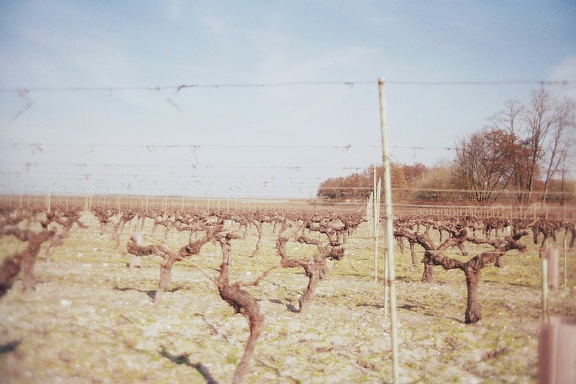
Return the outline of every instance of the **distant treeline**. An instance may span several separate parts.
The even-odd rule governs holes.
[[[502,110],[487,118],[487,123],[480,129],[457,141],[454,159],[445,164],[429,167],[419,163],[412,165],[392,164],[390,169],[393,198],[397,201],[471,202],[484,203],[503,202],[524,204],[537,202],[544,203],[563,203],[576,201],[576,183],[573,177],[574,171],[569,169],[576,163],[576,151],[572,150],[576,142],[576,102],[568,97],[557,98],[543,88],[533,91],[530,102],[524,103],[516,99],[506,101]],[[317,194],[319,198],[342,200],[368,198],[373,190],[374,181],[374,166],[361,173],[356,173],[346,177],[330,178],[322,183]],[[382,167],[376,167],[377,178],[382,177]]]
[[[391,179],[393,202],[398,203],[408,202],[439,203],[476,203],[483,202],[490,203],[497,202],[501,203],[540,202],[544,199],[543,181],[537,180],[535,186],[528,201],[523,197],[528,195],[528,191],[520,191],[508,189],[494,190],[490,193],[490,200],[480,200],[486,193],[479,191],[461,189],[461,185],[450,165],[439,165],[428,167],[420,163],[410,165],[391,163]],[[360,173],[355,173],[346,177],[330,178],[321,183],[317,193],[318,198],[336,201],[355,200],[363,200],[368,198],[373,191],[374,167],[371,167]],[[576,202],[576,181],[569,179],[553,179],[549,181],[546,202],[559,204]],[[376,167],[376,178],[382,178],[382,167]]]

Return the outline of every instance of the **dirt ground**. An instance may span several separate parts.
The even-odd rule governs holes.
[[[120,249],[114,249],[110,231],[101,235],[95,218],[85,216],[89,229],[74,229],[61,247],[55,249],[50,263],[40,253],[35,270],[38,283],[36,291],[24,293],[20,280],[0,302],[0,383],[229,383],[243,352],[248,330],[246,320],[223,301],[213,283],[190,263],[180,262],[174,266],[171,286],[159,306],[151,303],[158,285],[160,258],[144,257],[141,269],[129,270],[125,244],[132,229],[124,230]],[[536,383],[538,333],[541,316],[541,261],[530,237],[521,240],[530,245],[528,253],[509,252],[504,258],[502,268],[486,267],[482,273],[479,294],[483,318],[476,324],[464,325],[466,294],[464,275],[461,271],[445,271],[438,267],[434,271],[436,283],[421,284],[422,263],[412,267],[410,255],[395,249],[400,378],[401,383]],[[308,313],[296,313],[298,298],[308,281],[301,269],[275,269],[258,286],[245,288],[258,301],[265,318],[265,329],[257,344],[248,383],[387,383],[392,381],[392,360],[389,316],[384,315],[384,290],[382,282],[374,283],[373,243],[369,237],[367,226],[363,224],[348,243],[344,260],[332,263],[329,277],[321,281]],[[271,225],[264,224],[265,236],[257,256],[251,257],[257,237],[255,230],[246,240],[233,241],[232,281],[253,281],[265,270],[279,262]],[[563,288],[563,255],[561,251],[561,289],[551,292],[550,305],[552,314],[576,320],[576,252],[570,251],[568,255],[568,289]],[[215,275],[221,259],[221,249],[209,242],[193,260],[210,275]],[[16,239],[5,237],[0,240],[0,258],[23,246]],[[286,248],[291,256],[306,256],[314,252],[314,247],[290,242]],[[169,247],[176,249],[187,243],[187,235],[172,232]],[[381,249],[378,261],[380,280],[383,274],[383,253]],[[470,248],[472,256],[482,250]],[[164,239],[159,230],[155,238]],[[150,225],[144,233],[152,234]]]

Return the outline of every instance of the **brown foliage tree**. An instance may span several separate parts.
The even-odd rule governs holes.
[[[482,203],[494,201],[498,196],[494,191],[506,188],[513,173],[513,167],[509,157],[510,145],[507,138],[502,131],[494,129],[488,129],[473,133],[458,143],[455,159],[453,165],[454,186],[467,191],[470,198]]]
[[[568,150],[575,140],[574,131],[576,124],[576,105],[573,99],[557,99],[543,88],[533,92],[529,103],[524,104],[517,100],[508,100],[505,104],[505,108],[490,118],[490,128],[501,131],[506,138],[507,152],[505,157],[513,168],[511,181],[517,193],[517,201],[524,203],[528,202],[537,184],[539,178],[543,178],[543,190],[542,201],[545,202],[548,186],[553,178],[564,168],[571,155],[575,155]]]
[[[334,200],[343,200],[348,199],[363,200],[369,197],[373,189],[374,172],[376,172],[376,179],[383,177],[383,171],[382,166],[375,167],[371,166],[361,173],[355,173],[347,177],[331,178],[327,179],[321,184],[317,193],[317,197]],[[409,198],[410,196],[409,189],[413,187],[429,170],[425,165],[418,163],[412,165],[408,165],[396,163],[391,163],[391,180],[392,188],[395,189],[394,196],[395,200]]]

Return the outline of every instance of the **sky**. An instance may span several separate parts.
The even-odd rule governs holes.
[[[576,4],[571,0],[430,1],[374,0],[245,1],[143,0],[109,1],[57,0],[0,1],[0,193],[47,193],[71,195],[108,194],[169,195],[203,197],[314,198],[320,183],[328,178],[346,176],[382,162],[378,78],[384,79],[386,120],[391,160],[403,164],[422,163],[430,167],[453,159],[456,141],[480,129],[510,98],[528,102],[532,92],[543,86],[558,96],[576,96]]]

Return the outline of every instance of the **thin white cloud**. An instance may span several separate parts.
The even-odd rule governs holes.
[[[318,80],[322,81],[331,80],[357,80],[358,73],[365,73],[367,67],[371,67],[377,61],[380,51],[376,48],[365,46],[352,46],[334,47],[319,49],[311,46],[304,50],[294,48],[295,44],[287,39],[280,36],[267,36],[264,44],[260,44],[262,54],[262,58],[259,64],[259,69],[263,78],[274,78],[278,81],[289,81]]]
[[[548,78],[552,81],[567,82],[567,84],[558,89],[559,92],[567,96],[571,97],[576,98],[576,55],[572,56],[569,56],[560,63],[552,68],[550,77]]]
[[[172,19],[176,19],[180,18],[182,11],[182,9],[185,3],[185,0],[171,0],[168,5],[169,10],[170,12],[170,16]]]
[[[566,81],[570,80],[572,81],[576,81],[576,56],[570,56],[565,59],[560,63],[553,68],[551,72],[551,79],[557,81]]]
[[[204,23],[207,28],[209,33],[217,37],[221,37],[229,33],[229,28],[226,22],[223,18],[212,15],[209,15],[205,18]]]

